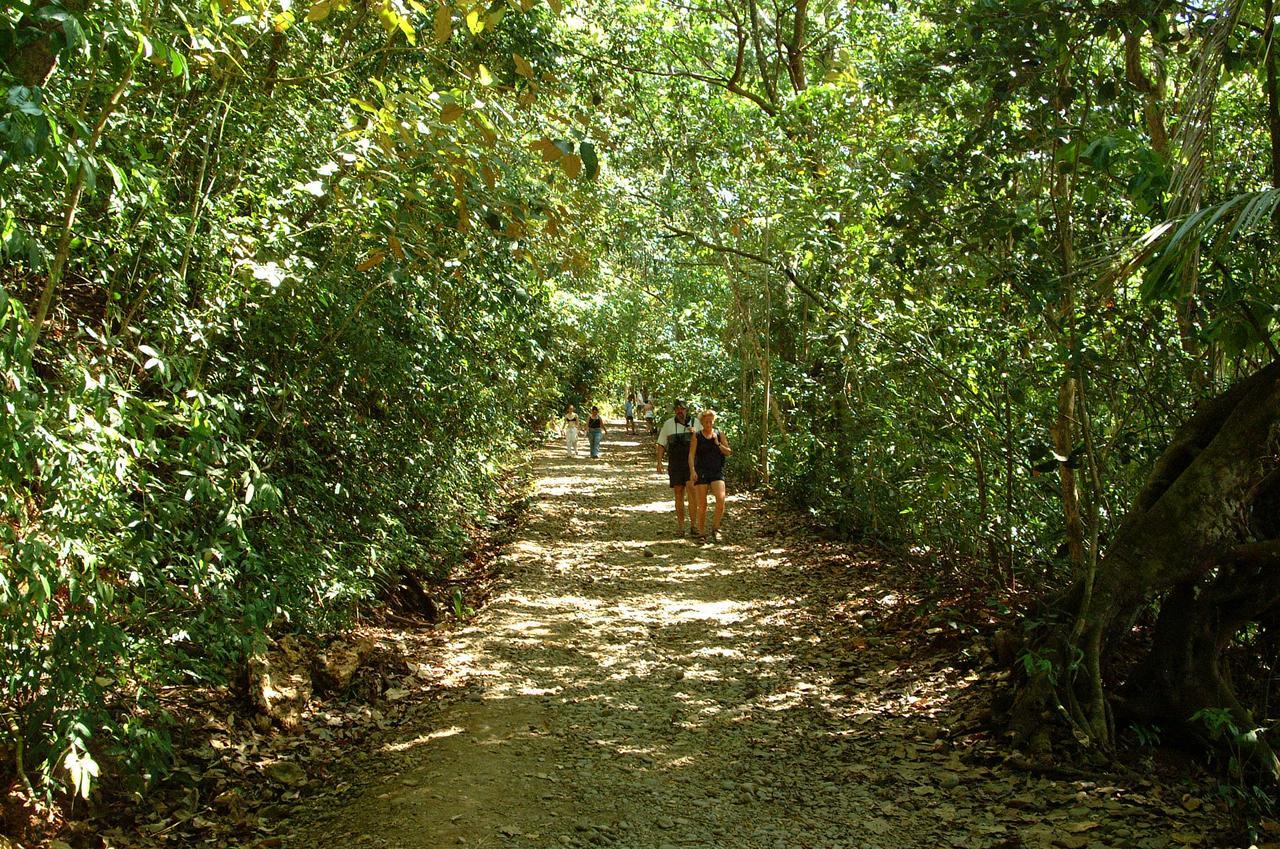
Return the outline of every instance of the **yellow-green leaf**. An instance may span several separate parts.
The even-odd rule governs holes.
[[[549,6],[556,14],[560,14],[562,10],[562,4],[561,0],[547,0]]]
[[[569,154],[563,156],[560,162],[561,167],[569,178],[576,179],[581,173],[583,166],[583,161],[577,154]]]
[[[516,71],[519,75],[529,79],[534,79],[534,72],[532,67],[526,59],[518,53],[512,53]]]
[[[392,254],[399,260],[403,261],[406,257],[406,253],[400,241],[394,233],[389,235],[388,242]]]
[[[436,43],[441,44],[446,43],[451,38],[452,32],[452,14],[451,9],[447,6],[441,6],[435,11],[434,30],[434,36]]]
[[[405,16],[397,16],[397,23],[401,32],[405,35],[407,42],[411,45],[416,46],[416,33],[410,21]]]
[[[446,123],[451,123],[455,121],[463,115],[464,111],[462,107],[453,103],[444,106],[441,112],[441,120]]]
[[[311,6],[305,19],[308,22],[316,22],[321,21],[328,17],[331,11],[331,3],[327,0],[321,0],[321,2],[316,2]]]
[[[483,30],[485,26],[485,22],[481,15],[481,7],[476,7],[466,14],[466,24],[472,35],[479,35]]]
[[[483,63],[478,66],[477,80],[481,86],[490,86],[493,82],[493,78],[489,70]]]
[[[359,106],[359,107],[365,111],[376,114],[379,111],[377,107],[367,101],[357,98],[352,98],[352,102]]]

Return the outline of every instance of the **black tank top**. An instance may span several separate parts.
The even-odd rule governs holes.
[[[602,418],[598,417],[588,418],[588,429],[602,429],[603,424],[602,422]]]
[[[694,434],[695,444],[695,468],[718,472],[723,466],[724,456],[718,447],[719,431],[714,431],[711,437],[705,436],[701,429]]]

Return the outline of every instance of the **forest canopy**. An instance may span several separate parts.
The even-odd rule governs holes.
[[[0,12],[0,392],[0,590],[5,762],[33,784],[88,794],[103,761],[141,774],[165,755],[164,722],[153,694],[170,683],[222,683],[271,632],[327,630],[447,571],[496,508],[497,487],[525,444],[566,402],[618,402],[630,387],[718,408],[735,441],[735,473],[843,536],[918,553],[1000,598],[1018,587],[1039,599],[1014,650],[1025,681],[1013,719],[1024,743],[1044,755],[1053,722],[1106,749],[1131,718],[1252,733],[1259,765],[1272,772],[1264,689],[1277,654],[1278,516],[1275,233],[1280,132],[1272,2],[856,2],[454,0],[211,0],[199,3],[28,0]]]

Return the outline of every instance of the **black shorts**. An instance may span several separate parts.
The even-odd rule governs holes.
[[[626,416],[626,422],[629,423],[634,423],[635,419],[634,420],[634,416],[630,415]]]
[[[678,464],[673,462],[669,462],[667,467],[669,482],[671,487],[684,486],[689,482],[690,476],[690,470],[687,464]]]
[[[714,482],[724,480],[723,473],[723,467],[714,470],[697,468],[697,477],[695,485],[707,485]]]

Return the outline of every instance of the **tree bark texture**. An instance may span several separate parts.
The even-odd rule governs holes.
[[[1227,708],[1240,729],[1254,722],[1218,663],[1223,649],[1243,627],[1276,610],[1280,601],[1280,541],[1266,535],[1275,533],[1275,523],[1264,514],[1280,486],[1280,363],[1273,363],[1206,403],[1177,433],[1156,464],[1098,568],[1091,600],[1078,582],[1059,605],[1074,615],[1075,627],[1057,626],[1039,646],[1054,668],[1030,675],[1018,694],[1012,719],[1014,730],[1026,740],[1043,724],[1044,710],[1060,707],[1084,736],[1105,746],[1111,742],[1110,696],[1103,687],[1103,669],[1143,608],[1157,601],[1162,607],[1149,657],[1131,678],[1131,691],[1144,693],[1145,698],[1126,701],[1125,707],[1160,719],[1186,722],[1202,708]],[[1273,771],[1276,763],[1267,749],[1266,769]]]

